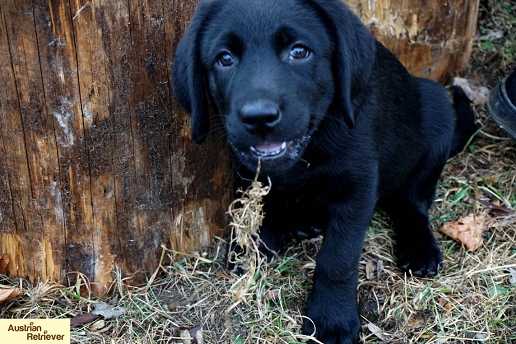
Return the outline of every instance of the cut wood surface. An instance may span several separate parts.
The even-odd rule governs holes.
[[[0,255],[9,254],[7,270],[12,276],[28,276],[33,282],[53,280],[67,284],[74,283],[79,272],[93,283],[97,294],[107,291],[118,269],[124,278],[131,277],[133,283],[141,283],[158,267],[162,244],[179,252],[198,250],[211,243],[214,234],[220,234],[227,223],[226,210],[234,196],[234,175],[227,148],[220,136],[220,127],[213,132],[202,146],[190,140],[190,118],[173,99],[169,80],[170,66],[176,46],[189,21],[198,0],[149,1],[145,0],[50,0],[46,1],[0,0]],[[392,1],[350,1],[351,4],[376,35],[416,74],[439,79],[462,69],[468,58],[476,15],[473,1],[446,2]]]
[[[162,244],[177,251],[187,252],[212,243],[213,234],[219,234],[226,224],[225,213],[232,197],[233,176],[227,149],[218,136],[203,145],[197,145],[190,140],[189,118],[172,99],[169,81],[170,64],[179,38],[186,27],[197,1],[114,1],[58,0],[46,1],[2,0],[0,10],[0,254],[10,254],[8,270],[13,276],[29,276],[32,280],[73,282],[78,271],[97,284],[97,294],[110,285],[116,268],[136,283],[142,282],[157,268]]]
[[[479,6],[479,0],[438,0],[432,1],[410,0],[344,0],[368,27],[375,37],[394,53],[412,74],[444,83],[449,81],[452,77],[460,75],[466,71],[471,53],[476,32],[476,28]]]

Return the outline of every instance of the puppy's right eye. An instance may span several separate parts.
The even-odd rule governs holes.
[[[229,53],[225,52],[220,54],[219,55],[217,61],[218,65],[222,67],[228,67],[233,65],[234,64],[234,60],[232,56]]]
[[[295,45],[290,51],[289,54],[289,58],[292,59],[305,59],[309,57],[310,55],[310,50],[306,47],[302,45],[298,44],[299,45]]]

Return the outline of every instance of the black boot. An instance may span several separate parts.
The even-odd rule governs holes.
[[[490,115],[497,125],[503,130],[514,140],[516,140],[516,68],[509,76],[496,85],[494,89],[490,92],[487,103],[487,108]]]
[[[507,78],[505,83],[505,87],[508,97],[512,104],[516,106],[516,68]]]

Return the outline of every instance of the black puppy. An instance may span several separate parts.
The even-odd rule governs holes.
[[[268,247],[277,251],[290,230],[310,231],[310,226],[324,229],[324,243],[317,257],[313,290],[307,302],[307,314],[315,323],[317,339],[325,343],[353,343],[357,341],[360,325],[356,299],[357,273],[362,244],[376,204],[385,209],[393,220],[397,236],[398,266],[417,275],[435,275],[443,258],[431,233],[427,210],[433,201],[437,181],[450,154],[460,151],[475,129],[472,109],[464,98],[458,93],[455,109],[443,87],[431,81],[412,77],[392,54],[372,37],[356,16],[339,0],[205,0],[199,6],[177,49],[172,72],[172,81],[176,97],[192,118],[192,134],[195,141],[202,142],[209,130],[209,104],[214,105],[238,164],[253,175],[261,156],[262,175],[271,177],[273,191],[265,199],[265,218],[260,234]],[[304,333],[311,333],[315,329],[311,321],[305,321]]]

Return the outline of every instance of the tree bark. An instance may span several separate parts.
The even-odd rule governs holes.
[[[473,42],[476,32],[476,28],[479,6],[479,0],[440,0],[432,1],[410,0],[344,0],[369,28],[375,37],[394,53],[412,74],[444,83],[452,78],[465,72],[472,52]]]
[[[176,251],[187,252],[212,243],[213,234],[219,234],[226,224],[225,213],[232,197],[233,174],[227,148],[214,134],[205,145],[196,145],[189,137],[189,118],[172,99],[169,81],[170,64],[177,44],[195,8],[196,0],[166,1],[117,1],[53,0],[49,1],[3,0],[0,5],[0,172],[0,254],[10,254],[9,272],[15,276],[28,276],[33,282],[50,280],[73,283],[79,271],[96,285],[95,293],[102,293],[112,282],[117,269],[137,283],[143,282],[158,266],[162,243]]]

